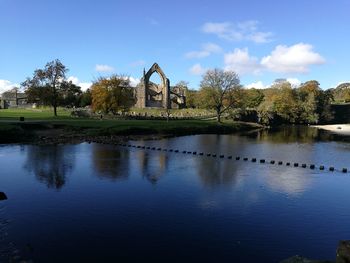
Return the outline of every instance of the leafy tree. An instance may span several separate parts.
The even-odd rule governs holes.
[[[296,90],[298,95],[300,115],[299,117],[300,121],[301,122],[310,124],[311,123],[317,123],[319,120],[319,115],[317,111],[318,105],[318,99],[320,95],[321,91],[320,87],[318,82],[314,80],[310,81],[308,81],[300,85],[300,87]]]
[[[91,91],[92,90],[88,89],[86,91],[82,93],[80,101],[80,106],[83,107],[88,106],[92,104],[92,96]]]
[[[261,104],[264,99],[264,94],[261,90],[253,88],[249,89],[245,89],[244,92],[244,104],[246,108],[255,109]]]
[[[44,69],[39,69],[35,70],[32,78],[26,78],[28,79],[21,84],[25,87],[29,102],[38,102],[44,105],[51,105],[54,109],[54,116],[57,116],[57,108],[59,100],[59,94],[63,83],[65,83],[66,77],[66,72],[69,70],[57,59],[47,63]]]
[[[93,109],[96,111],[101,111],[107,114],[110,112],[115,114],[119,111],[125,112],[129,110],[129,108],[135,104],[135,100],[133,88],[130,85],[130,80],[124,76],[113,75],[109,78],[103,77],[99,78],[96,82],[94,82],[91,88],[92,100]]]
[[[318,100],[317,111],[320,117],[320,121],[327,122],[333,119],[334,118],[334,114],[331,109],[331,104],[333,100],[334,102],[334,98],[332,94],[331,90],[324,90],[326,91],[321,90],[321,92],[319,95]]]
[[[274,99],[274,106],[273,108],[277,115],[281,117],[283,120],[288,122],[295,123],[298,117],[298,106],[296,94],[294,90],[292,88],[290,83],[289,82],[286,82],[282,83],[276,84],[276,87],[278,91]]]
[[[80,101],[82,94],[81,87],[74,84],[70,81],[71,82],[63,82],[60,89],[59,94],[59,104],[60,106],[64,106],[73,107],[73,106],[78,107],[80,103]]]
[[[257,108],[258,118],[260,123],[267,125],[268,125],[273,122],[276,114],[275,111],[274,107],[274,103],[279,93],[279,89],[276,85],[272,85],[270,88],[266,89],[263,91],[264,97],[263,101],[261,102]]]
[[[335,101],[338,102],[350,102],[350,83],[340,83],[336,88],[331,90],[333,96]]]
[[[208,70],[204,75],[200,85],[201,86],[200,91],[201,100],[204,107],[215,110],[216,112],[218,122],[221,122],[221,118],[222,114],[232,108],[237,101],[235,100],[234,95],[234,91],[240,88],[240,81],[238,76],[235,72],[231,71],[224,71],[220,69],[215,69],[211,70]]]
[[[259,120],[261,123],[268,124],[275,122],[277,117],[283,122],[294,123],[298,121],[298,114],[299,112],[298,101],[295,90],[292,88],[290,83],[286,81],[278,81],[273,84],[269,89],[264,90],[264,99],[257,109]]]

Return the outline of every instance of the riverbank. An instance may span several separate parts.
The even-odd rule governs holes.
[[[331,125],[316,125],[311,127],[313,127],[324,130],[326,130],[333,133],[344,135],[350,135],[350,124],[335,124]]]
[[[10,121],[0,120],[0,143],[4,144],[13,143],[46,144],[90,142],[92,141],[109,143],[132,139],[157,139],[165,137],[179,136],[197,134],[225,134],[248,131],[262,128],[262,126],[253,123],[235,122],[229,121],[222,123],[218,123],[212,120],[174,120],[170,121],[130,120],[105,120],[83,119],[71,119],[67,120],[44,120],[26,121],[22,122],[18,121]]]

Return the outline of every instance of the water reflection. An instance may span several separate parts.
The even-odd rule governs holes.
[[[66,177],[67,173],[71,172],[73,168],[75,160],[75,156],[73,151],[74,147],[72,146],[51,145],[43,146],[36,146],[29,145],[27,148],[27,159],[25,163],[24,168],[28,171],[34,173],[37,179],[41,182],[45,183],[48,188],[52,188],[59,189],[65,185],[66,181]]]
[[[293,196],[299,196],[305,192],[311,186],[312,182],[312,177],[310,177],[310,173],[304,170],[295,168],[289,168],[285,169],[270,169],[270,171],[264,175],[265,181],[267,186],[273,191],[282,193]]]
[[[202,183],[205,187],[214,188],[221,186],[231,186],[235,184],[237,177],[236,165],[231,161],[226,161],[214,160],[206,158],[199,158],[196,164],[197,173]]]
[[[168,166],[168,161],[169,156],[165,154],[161,153],[157,154],[156,156],[154,155],[149,155],[148,152],[144,151],[140,151],[138,152],[137,153],[137,157],[139,164],[142,177],[146,178],[150,183],[155,184],[157,183],[164,174]]]
[[[260,141],[264,141],[272,143],[289,143],[293,142],[306,143],[311,143],[319,141],[350,141],[350,137],[343,136],[331,133],[326,131],[311,127],[305,126],[301,126],[295,125],[297,126],[285,126],[268,129],[264,129],[246,133],[245,136],[256,139]]]
[[[124,180],[128,178],[129,174],[129,158],[130,152],[127,150],[122,150],[113,146],[107,145],[97,144],[93,144],[92,149],[92,161],[95,171],[97,171],[96,176],[101,178],[105,178],[111,180]]]

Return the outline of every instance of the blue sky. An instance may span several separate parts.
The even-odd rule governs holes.
[[[58,58],[69,68],[68,76],[74,82],[86,88],[90,83],[100,76],[107,76],[113,73],[126,74],[136,80],[142,76],[143,67],[148,68],[157,61],[173,85],[181,80],[188,81],[191,88],[198,88],[203,72],[214,67],[237,71],[243,85],[261,87],[269,85],[277,78],[288,78],[295,84],[313,79],[319,80],[323,89],[335,86],[340,82],[350,81],[349,47],[350,43],[350,24],[349,20],[350,0],[282,0],[276,1],[268,0],[260,1],[256,0],[232,1],[227,0],[203,1],[159,1],[153,0],[143,1],[127,0],[109,1],[105,0],[93,1],[66,0],[56,1],[32,0],[0,0],[0,92],[22,82],[38,68],[42,68],[49,61]]]

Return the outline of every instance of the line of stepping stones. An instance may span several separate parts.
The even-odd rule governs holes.
[[[230,156],[221,155],[192,151],[187,151],[183,150],[183,151],[171,149],[163,149],[159,147],[144,146],[118,143],[117,145],[125,147],[133,148],[150,150],[159,151],[170,152],[195,155],[204,156],[223,159],[234,159],[238,161],[241,160],[245,161],[249,161],[249,157],[242,157],[238,156],[234,157],[230,155]],[[293,163],[289,162],[278,161],[272,160],[268,161],[264,159],[250,158],[251,162],[258,162],[262,164],[267,163],[274,165],[276,164],[279,165],[283,165],[296,167],[309,168],[313,170],[316,169],[322,170],[326,170],[326,167],[323,165],[315,166],[317,165],[313,164],[308,165],[304,163],[300,164],[296,162]],[[348,173],[348,169],[347,168],[343,168],[339,170],[343,173]],[[331,166],[327,169],[332,172],[336,171],[335,167]]]

